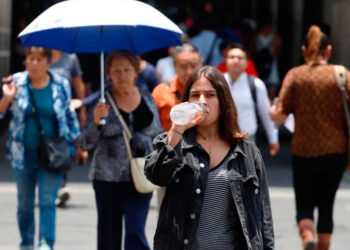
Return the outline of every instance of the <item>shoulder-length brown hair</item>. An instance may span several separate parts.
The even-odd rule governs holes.
[[[205,78],[210,81],[217,93],[220,108],[219,123],[219,134],[221,138],[226,140],[231,143],[231,142],[240,140],[244,138],[247,134],[242,133],[239,127],[237,117],[237,111],[227,82],[222,73],[215,68],[210,66],[204,66],[193,73],[189,78],[185,86],[185,89],[182,101],[188,101],[190,93],[191,88],[195,81],[201,78]]]

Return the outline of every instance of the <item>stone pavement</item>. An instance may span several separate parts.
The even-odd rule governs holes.
[[[88,166],[76,166],[70,173],[68,186],[72,197],[66,208],[61,208],[57,209],[57,240],[55,246],[55,250],[91,250],[96,249],[96,214],[93,190],[90,183],[87,179]],[[273,158],[267,155],[266,150],[262,150],[266,165],[269,180],[276,239],[276,250],[294,250],[301,249],[295,221],[294,200],[292,186],[289,150],[288,144],[284,143],[280,154]],[[19,235],[16,223],[16,191],[8,161],[0,157],[0,250],[18,250]],[[343,250],[350,249],[349,245],[350,225],[350,174],[347,174],[342,181],[341,187],[337,194],[334,217],[335,227],[331,250]],[[150,211],[147,222],[147,236],[150,244],[152,245],[152,239],[156,226],[157,214],[155,194],[151,202]]]

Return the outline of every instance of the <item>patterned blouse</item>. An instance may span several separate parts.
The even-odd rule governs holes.
[[[81,136],[80,143],[83,150],[94,150],[89,174],[89,178],[92,179],[113,182],[127,182],[131,180],[129,161],[122,133],[122,127],[118,119],[111,108],[106,119],[106,124],[100,129],[96,128],[93,121],[93,109],[91,109],[89,113]],[[150,93],[147,91],[141,91],[142,97],[153,116],[151,123],[147,127],[140,131],[133,133],[131,147],[134,157],[137,152],[143,152],[143,155],[137,155],[138,158],[146,155],[152,151],[152,139],[163,131],[159,119],[157,108]]]
[[[12,116],[9,125],[7,147],[7,154],[13,167],[19,169],[23,169],[24,165],[24,152],[25,154],[24,144],[25,111],[30,100],[29,97],[28,86],[29,82],[28,71],[20,72],[13,75],[13,81],[18,87],[17,93],[15,98],[12,102],[9,110]],[[79,125],[76,114],[73,107],[70,106],[71,94],[71,88],[68,80],[58,75],[49,72],[52,83],[52,95],[54,107],[58,123],[59,136],[64,136],[68,142],[71,142],[80,136],[80,132]],[[0,113],[0,118],[4,117],[6,113]]]
[[[330,154],[347,152],[347,142],[346,123],[341,96],[341,92],[336,80],[334,69],[333,65],[302,65],[291,69],[284,78],[277,105],[277,111],[281,112],[286,115],[293,112],[295,119],[295,130],[292,141],[292,154],[301,157],[316,157]],[[350,74],[348,70],[346,75],[347,81],[347,90],[350,95]]]

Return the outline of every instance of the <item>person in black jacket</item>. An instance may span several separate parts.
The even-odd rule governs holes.
[[[147,156],[145,168],[146,176],[155,184],[166,187],[166,193],[161,206],[154,242],[154,250],[203,249],[207,250],[214,249],[274,249],[274,236],[270,202],[264,165],[260,152],[252,141],[248,139],[240,130],[237,121],[237,112],[227,82],[221,73],[213,67],[207,66],[198,70],[191,75],[186,85],[183,101],[194,102],[201,102],[207,108],[203,118],[200,114],[186,125],[179,125],[173,124],[170,130],[166,133],[161,134],[154,139],[154,151]]]

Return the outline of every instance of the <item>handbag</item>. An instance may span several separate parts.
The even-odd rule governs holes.
[[[112,97],[108,91],[106,95],[109,102],[115,114],[119,120],[123,128],[123,137],[130,162],[130,168],[131,174],[135,188],[139,193],[150,193],[160,187],[155,185],[146,178],[144,171],[145,161],[145,157],[133,157],[130,145],[130,140],[132,137],[131,133],[128,127],[120,113]]]
[[[339,65],[335,65],[334,68],[337,81],[338,84],[341,91],[342,101],[344,109],[346,120],[348,132],[348,156],[347,167],[347,171],[350,171],[350,114],[348,102],[349,99],[346,88],[346,70],[344,66]]]
[[[62,136],[58,137],[49,137],[45,135],[43,130],[40,124],[39,118],[37,112],[37,108],[34,97],[32,91],[28,88],[31,101],[33,106],[32,111],[33,112],[39,129],[40,135],[40,141],[37,153],[37,155],[39,166],[48,171],[54,173],[59,173],[61,174],[67,172],[71,168],[69,148],[65,137]]]

